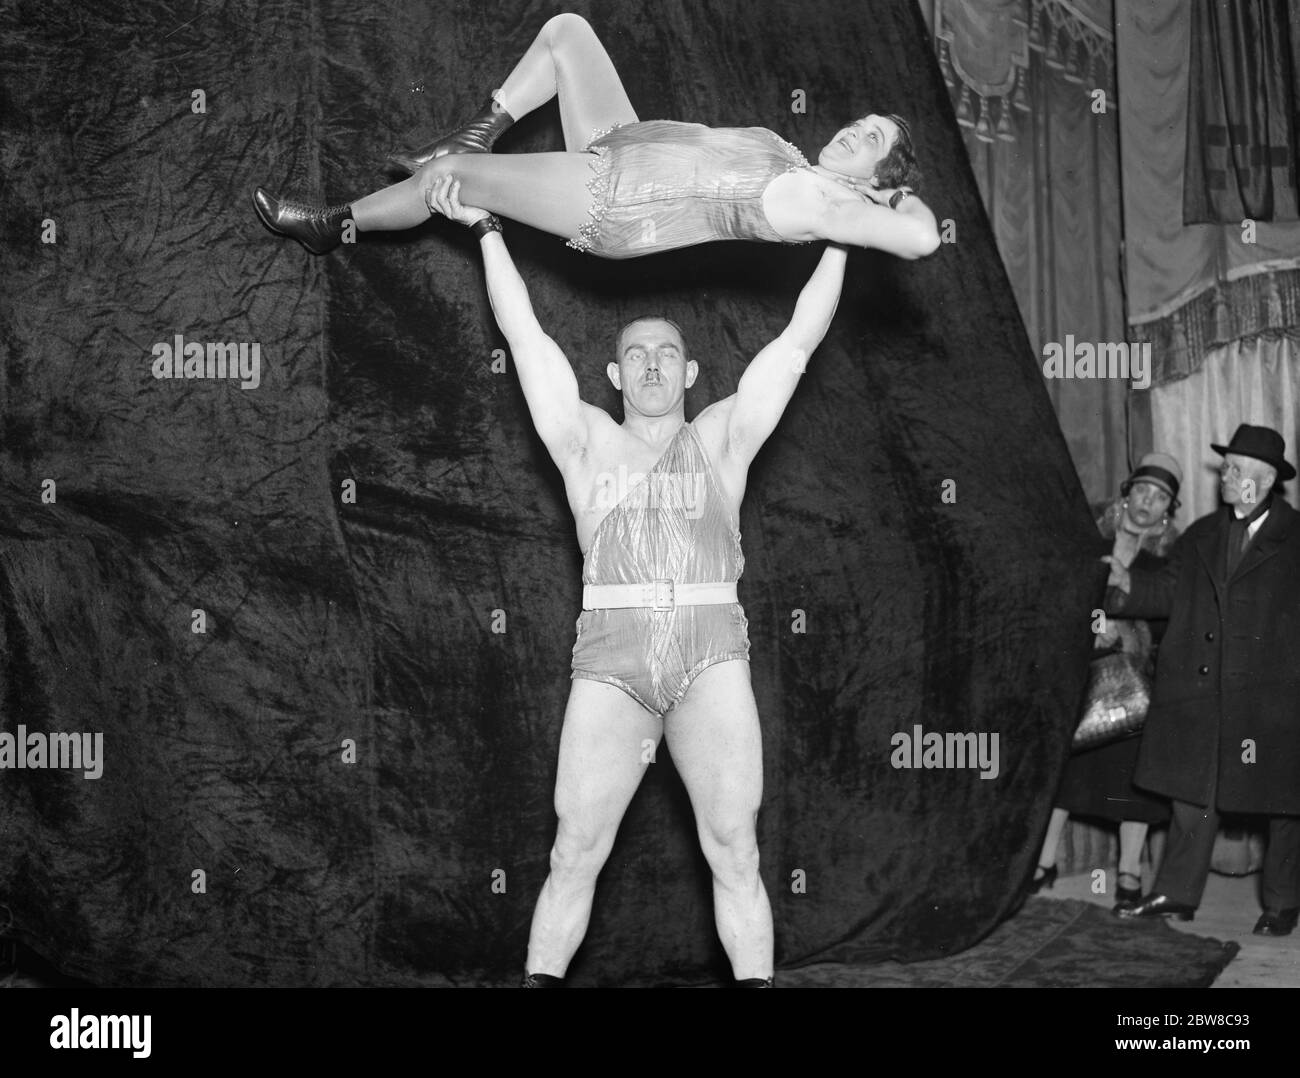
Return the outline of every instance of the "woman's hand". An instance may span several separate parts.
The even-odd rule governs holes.
[[[1110,566],[1110,572],[1107,582],[1108,586],[1115,587],[1126,593],[1130,592],[1131,584],[1131,576],[1129,570],[1115,557],[1108,555],[1099,559]]]
[[[1106,627],[1105,631],[1095,634],[1094,648],[1099,649],[1108,649],[1114,646],[1120,639],[1120,630],[1114,618],[1106,618],[1104,623]]]
[[[431,212],[438,213],[453,221],[469,226],[491,215],[488,211],[475,207],[469,207],[462,205],[459,199],[460,181],[452,174],[445,174],[427,182],[423,192],[428,206]]]
[[[874,186],[866,182],[854,183],[854,189],[876,204],[889,208],[889,200],[897,192],[897,188],[891,189]]]
[[[836,176],[838,180],[873,203],[889,208],[889,201],[901,188],[887,188],[881,187],[871,180],[844,176]]]

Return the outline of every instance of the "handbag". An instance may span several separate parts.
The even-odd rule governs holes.
[[[1083,715],[1072,739],[1073,752],[1094,748],[1140,733],[1149,710],[1151,685],[1142,668],[1143,662],[1131,654],[1116,652],[1092,660],[1085,698],[1086,702]]]

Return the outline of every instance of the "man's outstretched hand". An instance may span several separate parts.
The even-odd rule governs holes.
[[[426,202],[432,212],[441,214],[450,220],[469,226],[489,216],[488,211],[475,207],[465,207],[459,200],[460,181],[453,174],[446,174],[434,179],[425,186],[424,193]]]

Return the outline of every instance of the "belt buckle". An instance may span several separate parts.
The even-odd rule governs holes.
[[[669,611],[675,608],[675,590],[674,581],[670,579],[659,578],[652,581],[653,591],[653,611]]]

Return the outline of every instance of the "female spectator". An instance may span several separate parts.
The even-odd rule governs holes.
[[[1134,787],[1131,780],[1141,738],[1131,737],[1073,755],[1066,767],[1030,888],[1033,893],[1053,885],[1057,876],[1056,857],[1061,835],[1069,815],[1102,819],[1118,824],[1119,852],[1115,910],[1131,908],[1141,899],[1140,858],[1150,825],[1169,821],[1169,802]],[[1179,505],[1177,498],[1182,476],[1178,462],[1166,454],[1150,453],[1122,485],[1120,495],[1102,508],[1096,522],[1102,535],[1113,540],[1112,555],[1126,567],[1157,568],[1179,533],[1169,518]],[[1137,658],[1149,679],[1154,671],[1155,643],[1150,624],[1140,620],[1107,619],[1105,631],[1095,637],[1096,656],[1119,650]]]

